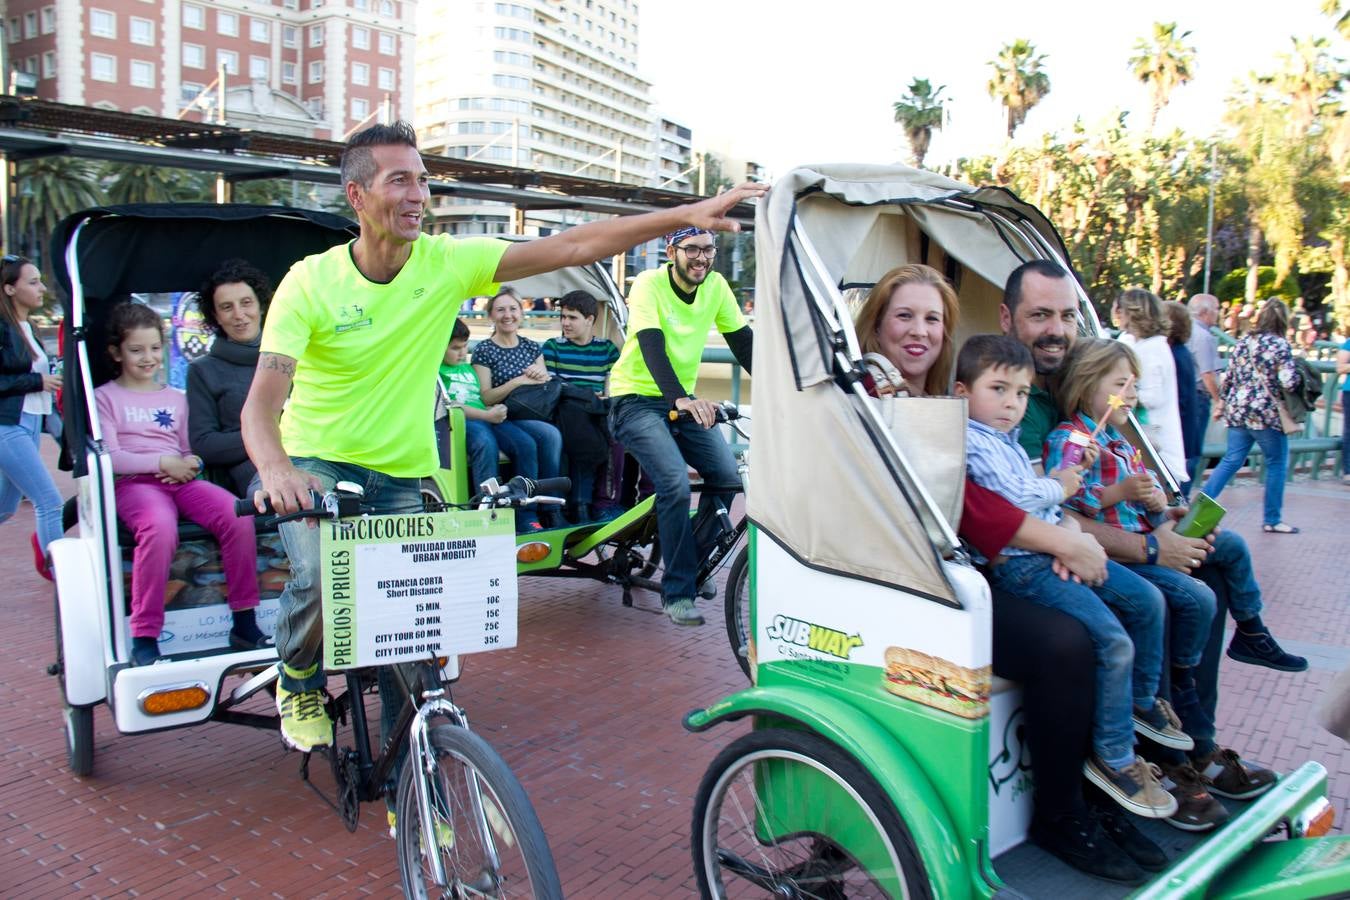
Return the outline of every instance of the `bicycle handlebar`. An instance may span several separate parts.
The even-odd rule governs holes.
[[[256,507],[252,498],[234,499],[234,514],[239,517],[250,516],[273,515],[277,513],[272,505],[270,497],[264,496],[264,511],[260,512]],[[311,490],[310,494],[312,502],[315,508],[321,508],[323,496],[315,491]]]
[[[560,503],[571,487],[571,479],[566,477],[558,477],[535,480],[522,476],[515,476],[504,485],[496,485],[495,480],[487,482],[482,486],[485,490],[474,498],[473,503],[488,507],[517,507],[534,503],[540,500],[549,500]]]
[[[715,422],[719,424],[728,423],[741,417],[739,408],[729,401],[724,401],[716,406]],[[692,415],[686,410],[671,409],[668,413],[668,419],[672,422],[682,422],[693,421]]]

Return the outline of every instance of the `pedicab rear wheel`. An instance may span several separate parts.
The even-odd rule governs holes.
[[[795,896],[932,898],[931,888],[911,836],[889,799],[873,777],[846,752],[814,733],[781,729],[764,729],[745,735],[723,750],[707,770],[696,795],[692,826],[692,853],[700,894],[705,898]]]
[[[750,678],[749,632],[750,625],[748,573],[749,548],[742,545],[731,565],[723,595],[724,599],[724,619],[727,636],[735,659],[745,675]]]
[[[66,739],[68,769],[75,775],[81,777],[90,775],[93,768],[94,746],[93,705],[73,706],[67,701],[64,646],[62,635],[59,592],[55,600],[56,667],[63,706],[63,721]]]

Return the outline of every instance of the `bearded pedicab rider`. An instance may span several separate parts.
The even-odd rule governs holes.
[[[740,484],[737,464],[728,444],[714,428],[717,404],[694,396],[698,370],[710,328],[715,326],[746,373],[751,371],[753,336],[725,279],[712,269],[716,251],[713,233],[700,227],[685,227],[667,235],[667,265],[639,274],[628,297],[629,318],[625,344],[609,378],[612,401],[609,421],[614,438],[636,459],[655,487],[658,531],[664,572],[661,598],[665,612],[675,624],[693,626],[705,624],[695,605],[698,551],[689,512],[690,492],[687,470],[692,465],[709,487],[726,488]],[[720,499],[729,507],[735,494],[705,490],[700,497],[700,515]],[[671,421],[671,411],[687,411],[692,421]]]

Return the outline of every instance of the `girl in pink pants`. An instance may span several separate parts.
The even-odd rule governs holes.
[[[160,657],[157,640],[164,623],[165,592],[178,539],[177,523],[180,514],[210,530],[220,543],[233,622],[229,644],[237,649],[253,649],[267,641],[257,625],[255,611],[259,601],[253,518],[234,516],[234,496],[223,488],[197,478],[201,468],[200,458],[188,452],[187,403],[184,393],[156,382],[163,358],[163,325],[158,313],[144,305],[123,302],[112,310],[109,320],[109,350],[119,375],[94,391],[104,440],[111,453],[118,516],[135,534],[131,604],[132,664],[152,665]]]

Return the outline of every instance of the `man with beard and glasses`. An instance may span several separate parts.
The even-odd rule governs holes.
[[[1277,775],[1217,743],[1215,722],[1219,657],[1223,654],[1224,614],[1232,594],[1250,595],[1256,588],[1245,543],[1235,531],[1218,530],[1206,539],[1191,539],[1176,533],[1171,519],[1145,537],[1075,515],[1083,531],[1098,539],[1110,559],[1123,564],[1157,564],[1200,579],[1214,591],[1219,605],[1206,650],[1189,684],[1169,686],[1174,697],[1179,690],[1198,694],[1198,704],[1174,703],[1176,707],[1195,711],[1182,720],[1183,731],[1196,742],[1189,754],[1143,741],[1143,756],[1161,765],[1168,780],[1163,783],[1177,798],[1181,809],[1168,823],[1186,830],[1207,830],[1221,823],[1228,815],[1209,793],[1248,800],[1270,789]],[[1079,331],[1079,302],[1076,282],[1067,270],[1048,260],[1033,260],[1018,267],[1007,279],[1000,315],[1002,329],[1032,350],[1036,377],[1018,440],[1033,459],[1041,456],[1045,438],[1062,417],[1045,387],[1046,378],[1058,372]],[[1174,520],[1184,513],[1184,506],[1168,510]]]
[[[714,429],[717,404],[694,396],[697,374],[710,327],[717,327],[740,365],[750,372],[753,336],[725,279],[712,269],[716,251],[713,233],[697,227],[685,227],[667,236],[667,265],[639,274],[628,297],[629,317],[625,343],[610,376],[612,434],[641,465],[655,488],[658,532],[663,565],[662,598],[666,613],[675,624],[695,626],[705,623],[695,606],[698,551],[689,514],[690,489],[687,471],[691,466],[702,476],[705,486],[732,489],[739,483],[736,461],[727,444]],[[733,494],[704,490],[699,503],[701,512],[720,499],[729,506]],[[671,420],[672,411],[688,412],[688,420]]]

